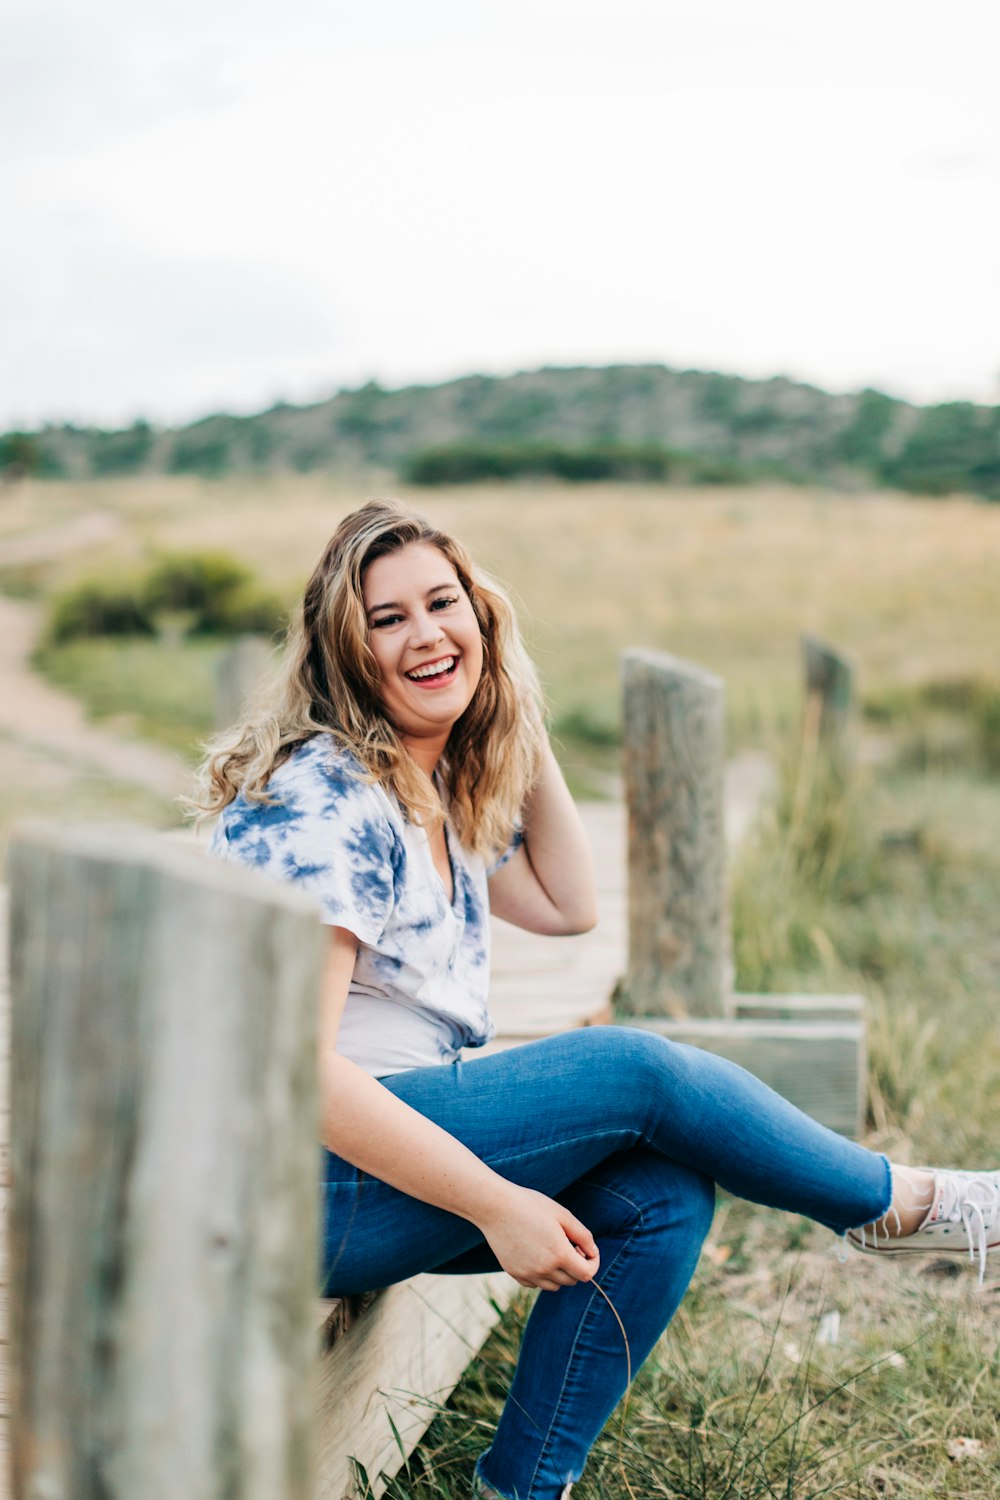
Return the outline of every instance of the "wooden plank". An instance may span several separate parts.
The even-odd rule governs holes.
[[[323,936],[312,904],[291,890],[138,830],[39,827],[11,845],[11,988],[15,1054],[11,1281],[12,1449],[16,1493],[26,1495],[141,1495],[146,1500],[215,1500],[220,1495],[296,1500],[312,1492],[309,1459],[317,1244],[315,1027]]]
[[[816,1021],[864,1021],[865,1003],[863,997],[856,995],[767,996],[760,995],[738,994],[733,996],[733,1019],[740,1020]]]
[[[673,1040],[702,1047],[742,1066],[813,1118],[837,1132],[855,1138],[862,1133],[865,1099],[866,1049],[864,1021],[854,1019],[839,1021],[797,1021],[703,1018],[676,1020],[646,1018],[630,1022]]]
[[[382,1293],[346,1338],[339,1340],[320,1362],[317,1396],[316,1500],[341,1500],[356,1493],[352,1459],[363,1465],[377,1497],[404,1460],[392,1423],[408,1455],[447,1398],[518,1287],[501,1272],[486,1276],[460,1277],[420,1276]]]

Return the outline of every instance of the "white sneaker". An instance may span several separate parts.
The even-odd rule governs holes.
[[[1000,1248],[1000,1172],[971,1172],[959,1170],[934,1170],[935,1184],[932,1205],[920,1226],[909,1235],[892,1237],[876,1224],[848,1231],[847,1239],[858,1251],[885,1255],[968,1253],[970,1261],[978,1263],[980,1284],[984,1279],[988,1252]]]

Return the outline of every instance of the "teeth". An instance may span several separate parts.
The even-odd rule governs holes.
[[[413,670],[405,674],[412,679],[417,679],[440,675],[450,670],[454,664],[456,658],[450,657],[443,660],[430,664],[426,667]]]

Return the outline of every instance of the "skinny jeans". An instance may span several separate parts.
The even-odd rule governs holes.
[[[636,1371],[669,1323],[688,1286],[712,1220],[716,1184],[737,1197],[813,1218],[838,1234],[882,1217],[892,1200],[889,1162],[813,1121],[745,1070],[709,1053],[638,1029],[611,1026],[580,1029],[476,1060],[406,1071],[381,1080],[388,1090],[453,1135],[505,1179],[560,1200],[592,1231],[601,1254],[597,1280],[621,1317]],[[628,1366],[622,1332],[604,1297],[587,1282],[538,1295],[528,1321],[512,1386],[491,1445],[476,1467],[481,1480],[512,1500],[555,1500],[581,1474],[588,1452],[625,1389]],[[497,1269],[497,1261],[475,1224],[385,1185],[322,1148],[322,1287],[326,1295],[346,1295],[396,1283],[422,1271],[458,1274]]]

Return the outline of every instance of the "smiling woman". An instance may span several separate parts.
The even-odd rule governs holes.
[[[483,671],[483,642],[474,608],[456,572],[437,547],[425,542],[410,544],[371,563],[364,578],[364,602],[371,631],[370,648],[379,672],[384,706],[405,737],[409,752],[431,775],[444,752],[451,729],[471,702]]]
[[[343,520],[309,581],[274,698],[209,757],[203,808],[220,814],[212,849],[314,893],[330,939],[320,1002],[322,1225],[319,1282],[326,1295],[345,1295],[402,1281],[419,1271],[459,1274],[502,1267],[524,1286],[542,1289],[528,1323],[511,1395],[472,1482],[478,1495],[554,1500],[567,1493],[628,1379],[668,1324],[686,1289],[712,1216],[716,1183],[752,1201],[809,1215],[869,1252],[985,1255],[1000,1242],[1000,1175],[901,1168],[814,1123],[746,1072],[709,1054],[630,1027],[589,1027],[464,1064],[461,1051],[487,1042],[489,910],[531,931],[559,935],[583,931],[595,922],[594,879],[582,826],[547,740],[534,670],[521,648],[510,603],[454,539],[391,502],[374,500]]]

